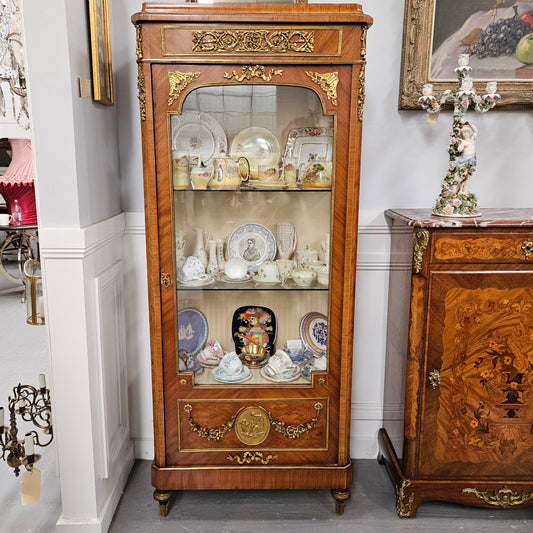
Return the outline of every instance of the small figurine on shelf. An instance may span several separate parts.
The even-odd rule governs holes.
[[[478,131],[476,127],[464,118],[471,103],[477,112],[483,113],[493,108],[496,100],[499,96],[496,92],[496,82],[488,82],[486,88],[487,94],[478,96],[473,88],[473,81],[470,75],[471,68],[468,64],[469,60],[468,54],[460,54],[458,61],[458,66],[455,70],[458,78],[458,87],[456,91],[446,90],[438,101],[433,94],[433,87],[430,83],[423,86],[423,94],[419,99],[420,104],[429,114],[428,120],[434,122],[437,118],[439,113],[448,102],[453,103],[454,107],[452,129],[448,148],[449,158],[449,166],[441,187],[441,192],[432,211],[433,215],[459,217],[471,217],[480,215],[477,206],[477,196],[468,190],[470,180],[476,168],[476,158],[475,141]]]

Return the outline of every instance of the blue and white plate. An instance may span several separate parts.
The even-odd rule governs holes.
[[[327,334],[328,326],[327,317],[320,313],[316,312],[312,312],[305,315],[302,318],[300,322],[300,336],[305,346],[317,357],[327,351]]]
[[[257,270],[259,266],[268,259],[274,260],[276,255],[276,241],[274,236],[264,225],[253,223],[249,223],[240,226],[233,231],[228,240],[227,249],[230,258],[238,257],[247,262],[249,270]]]
[[[204,346],[207,341],[209,329],[207,320],[205,315],[197,308],[190,307],[181,309],[178,313],[178,342],[179,350],[185,350],[190,356],[196,356]]]

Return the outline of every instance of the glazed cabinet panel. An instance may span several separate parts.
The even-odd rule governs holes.
[[[339,515],[348,497],[353,472],[349,453],[350,404],[360,151],[363,115],[366,32],[371,22],[358,5],[220,4],[215,6],[147,4],[133,19],[137,32],[138,87],[142,129],[151,338],[155,453],[151,477],[161,514],[166,514],[171,490],[225,488],[331,488]]]
[[[480,218],[457,220],[431,216],[422,210],[387,211],[393,223],[393,248],[411,259],[411,281],[403,287],[404,295],[396,298],[397,287],[392,276],[390,290],[391,301],[409,302],[408,306],[390,308],[390,326],[397,323],[396,314],[408,315],[406,347],[396,350],[392,348],[394,341],[389,331],[388,361],[393,368],[403,367],[405,413],[401,459],[390,439],[391,426],[386,420],[379,436],[381,455],[396,486],[398,515],[408,517],[415,516],[418,504],[430,500],[441,500],[472,505],[504,508],[533,505],[533,266],[531,252],[533,232],[533,213],[528,210],[485,210]],[[397,389],[401,374],[386,375],[386,388]]]

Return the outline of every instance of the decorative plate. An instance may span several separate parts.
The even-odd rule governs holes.
[[[322,353],[327,351],[327,325],[328,327],[327,317],[320,313],[316,312],[312,312],[305,315],[302,318],[300,322],[300,336],[305,346],[310,349],[314,356],[318,357]]]
[[[250,180],[249,186],[254,189],[263,190],[271,190],[284,189],[287,187],[287,183],[284,181],[277,181],[271,182],[255,180]]]
[[[261,376],[266,379],[271,381],[280,383],[285,382],[290,382],[295,380],[300,377],[300,371],[299,367],[295,365],[295,366],[290,368],[287,372],[282,375],[276,375],[272,374],[272,376],[268,371],[268,367],[262,367],[260,371]]]
[[[213,377],[218,381],[226,384],[231,383],[240,383],[245,381],[249,379],[252,374],[251,370],[247,366],[243,365],[240,372],[235,375],[228,375],[219,367],[214,368],[212,372]]]
[[[273,133],[266,128],[258,127],[250,127],[243,130],[235,136],[231,144],[230,155],[233,158],[245,157],[249,161],[250,178],[257,178],[258,174],[258,166],[261,164],[278,166],[281,154],[279,142]]]
[[[259,224],[252,223],[239,226],[230,236],[227,244],[228,254],[230,258],[238,257],[244,259],[247,263],[249,269],[256,270],[266,259],[270,259],[274,260],[276,255],[276,241],[274,235],[264,226]]]
[[[192,154],[200,153],[203,164],[207,165],[213,157],[222,151],[227,151],[227,140],[226,135],[222,127],[217,120],[205,113],[190,111],[185,111],[181,114],[174,114],[171,119],[172,137],[172,150],[188,152]]]
[[[208,334],[208,323],[204,314],[197,308],[190,307],[181,309],[178,313],[178,342],[179,350],[185,350],[189,355],[194,356],[198,354],[204,346],[207,340]]]
[[[224,273],[226,272],[219,272],[216,276],[217,280],[226,283],[242,283],[247,282],[253,279],[254,275],[253,273],[247,273],[244,277],[240,278],[230,278]]]
[[[298,170],[301,165],[306,165],[310,162],[324,156],[324,161],[332,161],[333,151],[333,128],[310,127],[293,129],[289,132],[285,152],[285,157],[295,157]]]
[[[276,338],[276,317],[273,311],[266,307],[248,305],[250,306],[241,306],[234,311],[232,321],[232,338],[236,348],[237,353],[241,352],[241,348],[254,341],[261,344],[271,351],[269,353],[274,353],[274,345]]]

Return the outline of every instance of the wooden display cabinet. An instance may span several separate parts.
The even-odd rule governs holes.
[[[371,22],[358,5],[282,4],[225,4],[211,5],[147,3],[132,19],[137,31],[138,86],[142,129],[153,392],[155,454],[151,478],[162,516],[167,513],[170,491],[188,489],[331,488],[338,514],[342,513],[353,477],[349,442],[360,152],[363,111],[367,30]],[[327,280],[304,288],[290,278],[278,283],[263,283],[256,277],[235,283],[222,270],[197,280],[183,279],[182,258],[202,255],[195,243],[210,241],[224,242],[224,262],[234,257],[245,258],[251,272],[267,260],[277,259],[283,232],[277,228],[280,222],[289,222],[295,228],[299,249],[323,250],[320,259],[332,266]],[[261,329],[260,339],[271,343],[270,357],[289,340],[304,340],[308,347],[327,326],[327,340],[321,350],[307,351],[291,378],[268,379],[262,366],[239,369],[237,380],[199,363],[206,360],[205,340],[216,339],[226,353],[241,351],[235,340],[250,325]],[[292,161],[300,176],[294,187],[289,179],[258,181],[260,165],[284,166]],[[303,186],[300,180],[311,163],[330,167],[330,184]],[[217,159],[220,149],[240,162],[239,171],[250,180],[233,189],[224,169],[227,162]],[[199,160],[211,173],[207,188],[193,187],[185,176]],[[243,254],[245,235],[261,246],[258,263]],[[322,356],[327,363],[319,371],[309,365]],[[310,312],[324,317],[309,323]],[[182,166],[183,151],[187,151],[188,163]],[[267,314],[262,324],[257,307]]]
[[[398,516],[414,517],[420,503],[432,499],[483,507],[510,508],[533,506],[533,210],[484,210],[481,217],[458,219],[436,217],[423,210],[390,210],[385,213],[392,221],[392,257],[397,260],[403,256],[412,258],[412,272],[398,268],[391,269],[387,369],[385,387],[385,404],[397,402],[400,382],[405,382],[403,458],[399,459],[389,437],[395,432],[392,421],[386,421],[379,434],[380,456],[387,466],[396,488]]]

